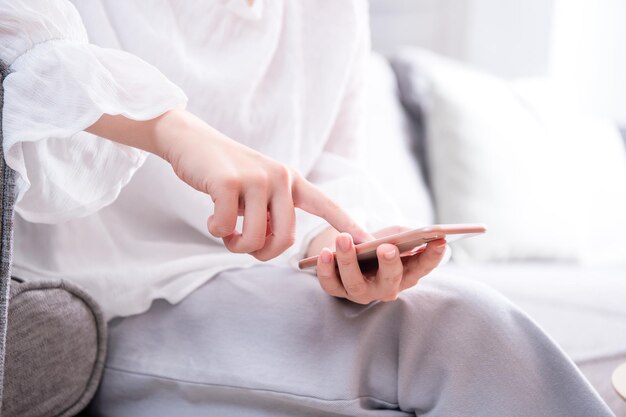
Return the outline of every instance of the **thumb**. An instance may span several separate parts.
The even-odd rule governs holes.
[[[295,177],[292,188],[292,195],[294,206],[326,220],[332,226],[340,232],[344,232],[351,235],[355,244],[363,243],[367,241],[374,240],[374,237],[357,224],[347,212],[315,186],[304,178],[299,173]]]

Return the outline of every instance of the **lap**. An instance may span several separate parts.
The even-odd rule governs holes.
[[[238,410],[232,415],[260,415],[259,404],[268,403],[269,415],[280,415],[277,410],[284,409],[286,415],[294,415],[287,404],[298,407],[298,415],[321,415],[336,415],[331,410],[346,410],[347,415],[383,415],[384,409],[395,415],[408,415],[398,410],[398,352],[408,346],[416,357],[437,346],[432,331],[445,322],[448,333],[463,325],[463,333],[471,334],[466,322],[468,313],[494,315],[493,309],[505,311],[511,307],[496,295],[474,284],[438,276],[430,277],[416,287],[402,293],[397,301],[389,303],[378,302],[365,306],[329,296],[322,291],[315,277],[289,268],[258,266],[252,268],[224,271],[175,306],[158,300],[147,313],[115,321],[110,326],[110,345],[103,385],[94,404],[115,414],[118,406],[152,407],[151,415],[168,415],[164,407],[177,401],[154,401],[172,396],[187,403],[188,414],[177,412],[178,416],[195,415],[193,409],[209,402],[217,414],[228,415],[228,408],[237,403]]]

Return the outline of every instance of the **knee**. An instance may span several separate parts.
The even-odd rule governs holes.
[[[452,278],[436,276],[417,286],[414,290],[408,291],[402,299],[402,307],[405,311],[404,316],[424,331],[442,337],[456,339],[466,344],[476,342],[485,343],[487,339],[493,341],[506,337],[513,328],[526,327],[529,321],[527,316],[518,308],[502,295],[484,284],[466,279],[462,277]]]
[[[448,375],[460,372],[464,375],[494,373],[489,377],[498,378],[497,373],[511,361],[524,364],[527,359],[521,358],[522,352],[531,352],[549,343],[541,331],[525,314],[499,293],[483,284],[467,280],[461,277],[452,279],[436,276],[405,293],[399,306],[401,311],[399,327],[400,375],[410,379],[410,373],[416,371],[416,366],[426,375]]]

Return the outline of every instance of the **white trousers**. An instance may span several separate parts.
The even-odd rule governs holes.
[[[391,303],[377,302],[364,306],[328,296],[321,289],[315,277],[286,268],[259,266],[253,268],[224,271],[175,306],[158,300],[147,313],[110,323],[110,347],[102,384],[92,406],[93,415],[110,417],[273,416],[388,416],[583,417],[608,416],[613,415],[563,352],[523,313],[497,293],[480,284],[457,277],[445,277],[436,271]]]

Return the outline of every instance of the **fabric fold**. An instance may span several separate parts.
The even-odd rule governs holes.
[[[99,138],[83,131],[105,114],[121,115],[134,120],[150,120],[171,109],[185,106],[187,99],[182,90],[172,83],[157,69],[140,59],[126,52],[103,48],[79,41],[54,39],[36,44],[17,58],[10,67],[11,73],[4,81],[5,94],[4,123],[4,150],[7,164],[19,173],[16,211],[30,222],[57,223],[73,218],[86,216],[114,201],[119,192],[145,160],[145,152]]]

